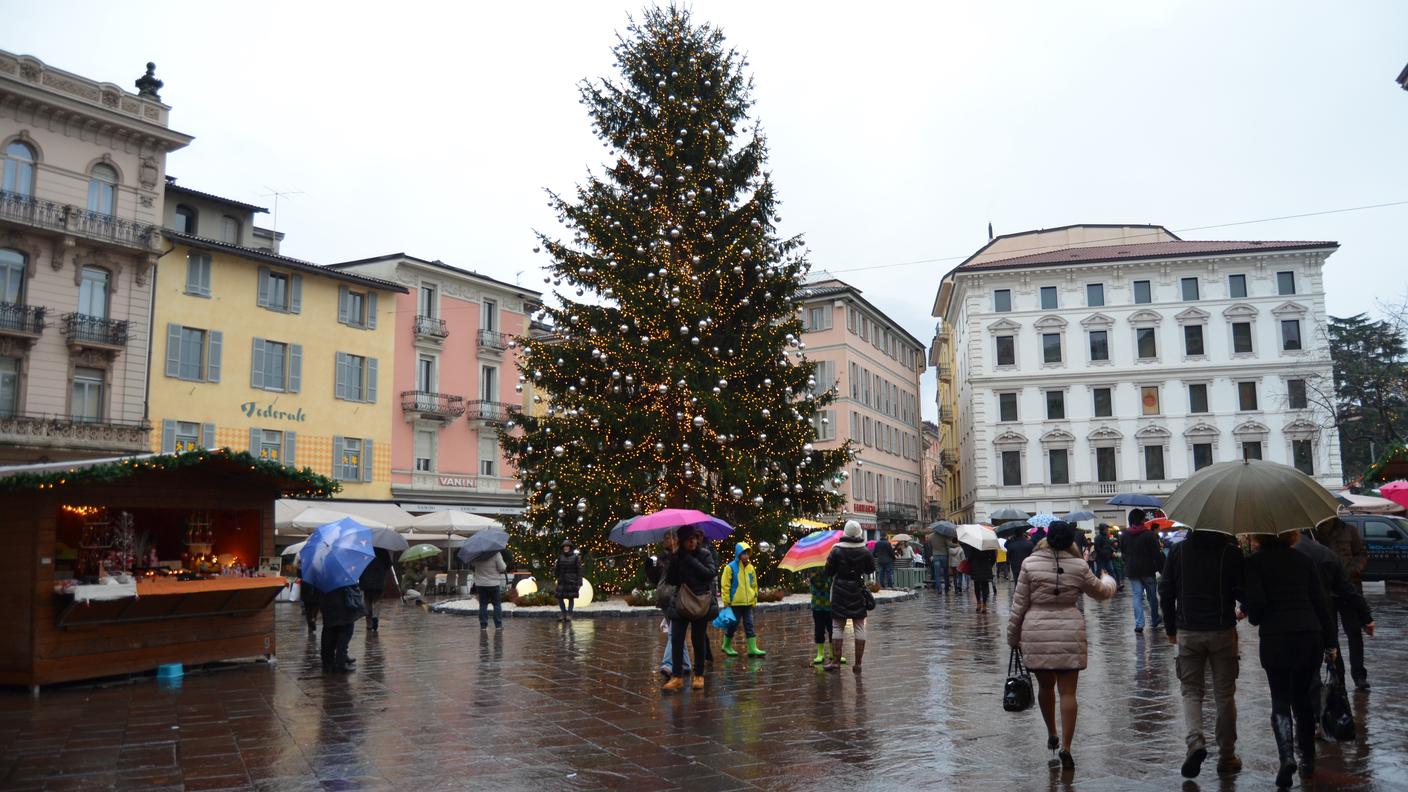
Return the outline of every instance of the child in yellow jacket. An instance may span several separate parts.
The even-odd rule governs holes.
[[[755,569],[749,559],[749,544],[741,542],[735,546],[735,559],[724,567],[721,578],[721,597],[724,605],[732,608],[737,620],[727,628],[722,647],[727,656],[737,656],[738,652],[733,648],[732,641],[739,625],[743,626],[747,640],[747,655],[755,657],[765,656],[766,652],[757,646],[753,617],[754,607],[757,603],[758,588]]]

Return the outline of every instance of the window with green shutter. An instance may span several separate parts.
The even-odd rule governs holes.
[[[208,254],[193,252],[189,252],[187,259],[187,273],[185,293],[190,295],[207,297],[211,296],[211,258]]]

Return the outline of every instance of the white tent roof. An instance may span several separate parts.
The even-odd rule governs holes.
[[[305,511],[312,508],[324,509],[354,517],[369,520],[396,529],[403,528],[411,524],[412,516],[393,503],[332,500],[309,500],[281,499],[275,502],[275,531],[281,535],[307,535],[309,529],[294,528],[295,519]]]
[[[1405,512],[1404,507],[1390,500],[1372,496],[1358,495],[1346,491],[1339,493],[1339,497],[1351,502],[1347,508],[1351,513],[1370,514],[1396,514]]]

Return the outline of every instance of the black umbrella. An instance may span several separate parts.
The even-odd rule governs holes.
[[[466,564],[472,564],[481,556],[488,555],[502,551],[507,548],[509,537],[505,531],[496,529],[487,529],[468,538],[460,548],[457,555],[460,561]]]
[[[950,539],[957,539],[957,526],[952,522],[945,520],[940,520],[930,525],[927,530],[932,533],[937,533]]]
[[[1005,523],[995,528],[996,534],[1000,537],[1008,537],[1028,531],[1032,527],[1026,520],[1019,520]]]
[[[626,528],[630,525],[631,519],[619,521],[611,530],[608,538],[612,541],[625,547],[641,547],[659,543],[663,541],[665,535],[675,528],[664,528],[648,531],[627,532]]]
[[[1026,519],[1029,515],[1027,512],[1013,507],[1004,507],[994,512],[990,515],[990,519],[994,521],[1002,521],[1015,519],[1017,520]]]

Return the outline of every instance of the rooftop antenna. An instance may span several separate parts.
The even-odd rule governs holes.
[[[281,191],[265,185],[265,189],[271,191],[260,196],[267,197],[273,196],[274,200],[274,207],[272,217],[272,222],[271,235],[276,245],[277,243],[277,224],[279,201],[281,197],[306,194],[302,191],[293,190],[289,191]]]

